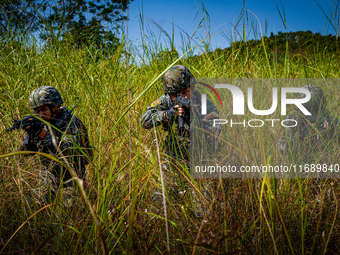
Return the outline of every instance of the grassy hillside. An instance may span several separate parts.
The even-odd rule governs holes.
[[[165,48],[154,50],[142,46],[135,48],[122,44],[115,53],[108,54],[98,49],[88,48],[73,48],[66,44],[43,48],[26,44],[2,44],[0,48],[0,135],[0,251],[12,254],[102,254],[106,251],[110,254],[132,253],[137,254],[161,254],[167,252],[168,243],[171,253],[186,254],[337,254],[339,250],[339,204],[340,188],[338,179],[243,179],[195,180],[188,177],[180,195],[167,198],[167,229],[163,208],[151,198],[156,187],[160,188],[159,161],[157,150],[165,135],[161,128],[154,130],[143,130],[139,123],[139,118],[149,104],[163,94],[159,77],[173,64],[182,64],[188,67],[196,77],[303,78],[335,78],[340,76],[338,50],[327,51],[323,46],[312,44],[313,52],[305,50],[303,54],[291,54],[289,40],[281,52],[273,51],[265,39],[263,43],[252,47],[251,42],[234,44],[230,49],[203,53],[199,56],[178,58]],[[95,212],[91,214],[83,196],[79,194],[72,207],[66,207],[61,198],[47,205],[41,197],[37,182],[43,171],[38,155],[28,156],[18,153],[24,134],[23,130],[7,134],[4,130],[12,124],[13,116],[21,118],[29,113],[28,98],[30,92],[42,85],[54,85],[62,94],[66,105],[70,110],[81,98],[82,100],[73,113],[80,118],[88,129],[95,156],[88,168],[86,196]],[[246,149],[259,163],[271,157],[280,160],[282,156],[275,145],[283,130],[278,128],[273,134],[253,137],[247,136]],[[193,186],[196,194],[201,192],[204,184],[214,188],[213,199],[208,203],[202,199],[203,206],[211,209],[211,215],[201,220],[194,215],[195,206],[188,188]],[[339,88],[333,87],[325,93],[333,99],[329,107],[335,117],[339,114],[338,100]],[[262,150],[257,152],[259,137],[264,140]],[[235,129],[231,135],[239,139]],[[335,143],[334,154],[340,150]],[[165,159],[160,148],[161,162]],[[100,230],[95,223],[97,218]]]

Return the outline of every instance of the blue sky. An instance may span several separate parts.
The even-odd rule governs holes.
[[[282,1],[268,0],[249,0],[244,2],[248,17],[254,21],[248,20],[246,29],[247,33],[247,38],[252,39],[254,35],[251,23],[256,25],[256,30],[259,37],[260,29],[260,25],[264,34],[266,29],[269,36],[271,31],[277,34],[278,31],[286,31],[277,8],[279,7],[281,14],[285,13],[286,19],[287,31],[303,31],[310,30],[315,33],[319,32],[322,34],[335,34],[335,30],[330,26],[325,15],[318,5],[319,4],[328,16],[335,7],[333,6],[334,0],[319,0],[317,4],[314,0],[286,0]],[[135,0],[130,5],[129,10],[128,35],[130,39],[136,42],[140,41],[141,37],[140,26],[140,15],[143,16],[144,25],[157,36],[161,35],[160,40],[165,46],[167,43],[164,36],[160,31],[159,27],[162,27],[170,36],[172,32],[172,23],[175,28],[175,44],[180,49],[181,41],[180,32],[184,31],[190,36],[193,34],[199,23],[203,14],[203,9],[202,2],[191,0],[180,1],[178,0],[167,1],[145,0]],[[218,0],[214,1],[204,1],[204,6],[210,18],[210,30],[212,34],[217,34],[211,40],[212,48],[224,48],[229,46],[231,35],[235,38],[239,37],[243,30],[243,20],[236,26],[237,21],[243,6],[243,0],[226,1]],[[205,33],[203,28],[201,27],[193,38],[206,38]],[[219,34],[222,30],[225,36]],[[204,24],[208,27],[208,21]],[[196,39],[195,42],[200,41]]]

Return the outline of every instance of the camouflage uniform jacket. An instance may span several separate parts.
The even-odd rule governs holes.
[[[338,120],[331,117],[327,114],[321,117],[313,115],[308,117],[302,116],[294,113],[289,115],[285,118],[286,120],[291,119],[296,121],[297,125],[294,127],[289,127],[285,128],[285,132],[279,140],[279,149],[284,153],[289,151],[289,148],[297,153],[297,149],[298,150],[303,153],[308,154],[312,151],[324,145],[329,141],[334,138],[337,134],[338,126]],[[295,125],[294,121],[286,121],[285,125],[289,126],[293,126]]]
[[[60,132],[52,128],[56,141],[56,143],[60,150],[66,158],[69,161],[80,178],[85,178],[85,165],[89,163],[86,158],[72,142],[72,141],[80,147],[87,155],[91,160],[92,156],[92,150],[89,141],[87,131],[82,122],[76,117],[69,113],[67,109],[63,107],[61,107],[56,118],[51,120],[50,123],[62,132]],[[29,136],[28,143],[24,144],[22,150],[35,151],[39,151],[53,155],[58,158],[59,154],[52,141],[52,135],[46,125],[43,125],[47,135],[42,139],[37,136]],[[57,179],[60,180],[61,167],[60,164],[45,157],[41,157],[43,165],[48,168]],[[64,168],[64,175],[63,179],[65,183],[71,177],[70,173]]]
[[[140,122],[145,129],[149,129],[157,126],[162,125],[163,129],[168,132],[168,134],[164,142],[165,153],[172,158],[179,159],[183,159],[189,163],[190,137],[190,119],[188,115],[185,119],[184,124],[185,131],[180,134],[178,130],[178,123],[177,116],[171,120],[166,120],[163,118],[164,112],[170,109],[174,104],[169,95],[163,95],[147,107],[147,111],[140,117]],[[207,100],[207,115],[201,116],[200,113],[201,106],[200,101],[201,95],[198,90],[195,89],[191,97],[191,102],[192,106],[191,108],[195,110],[195,115],[200,117],[205,129],[209,131],[216,134],[216,130],[214,130],[212,121],[219,118],[219,114],[215,106],[211,101]]]

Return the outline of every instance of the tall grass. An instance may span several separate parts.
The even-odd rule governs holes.
[[[167,35],[170,43],[162,45],[151,30],[143,30],[143,37],[141,46],[132,46],[124,42],[117,51],[108,55],[101,50],[89,47],[77,48],[63,44],[41,49],[35,44],[2,44],[0,50],[0,113],[1,117],[0,156],[0,250],[7,253],[62,254],[102,254],[106,249],[109,254],[132,253],[162,254],[170,249],[171,253],[186,254],[194,253],[239,254],[313,254],[338,253],[339,230],[338,211],[339,183],[337,179],[286,179],[225,179],[202,181],[184,177],[186,183],[177,189],[183,192],[177,196],[168,196],[166,201],[168,229],[166,230],[164,210],[152,197],[154,190],[161,187],[159,172],[159,159],[163,162],[164,156],[161,150],[161,141],[165,135],[161,129],[143,130],[139,123],[139,118],[149,104],[163,94],[158,77],[175,62],[187,66],[196,77],[246,77],[255,78],[278,77],[282,78],[303,77],[316,78],[339,77],[339,53],[328,53],[318,48],[306,50],[305,54],[291,56],[288,50],[280,55],[263,45],[255,49],[248,47],[246,41],[243,48],[234,48],[228,53],[221,55],[209,51],[209,44],[203,44],[202,53],[199,57],[184,57],[180,59],[174,52],[173,36]],[[51,202],[45,201],[39,194],[37,182],[43,169],[38,156],[26,156],[18,152],[24,136],[23,130],[7,134],[3,128],[10,126],[14,115],[20,118],[30,112],[27,99],[30,92],[42,85],[54,85],[61,93],[67,107],[71,109],[78,100],[83,99],[73,113],[83,121],[88,129],[95,156],[87,170],[87,195],[98,218],[101,232],[96,230],[96,223],[80,193],[71,208],[64,205],[62,195]],[[230,135],[241,151],[247,149],[254,161],[269,164],[271,160],[279,161],[283,157],[275,146],[278,136],[283,134],[279,128],[271,135],[259,132],[255,138],[248,134],[242,137],[234,130]],[[196,194],[201,193],[204,185],[214,187],[211,201],[202,201],[203,206],[211,209],[211,215],[202,219],[195,217],[195,205],[187,186],[192,186]],[[334,87],[331,95],[338,100],[338,89]],[[194,43],[189,38],[185,48]],[[334,113],[340,113],[335,102]],[[254,151],[260,142],[261,151]],[[237,152],[232,150],[230,157]],[[104,246],[99,240],[104,239]]]

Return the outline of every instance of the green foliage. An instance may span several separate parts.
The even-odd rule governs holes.
[[[127,9],[128,0],[119,1],[117,0],[93,1],[89,0],[73,0],[65,1],[59,0],[51,1],[31,0],[27,1],[13,0],[0,0],[0,34],[5,35],[0,40],[12,40],[21,41],[28,34],[39,31],[40,38],[44,40],[53,39],[48,41],[49,45],[55,45],[54,36],[53,38],[51,32],[56,36],[57,40],[63,41],[72,46],[80,47],[84,45],[100,48],[105,47],[107,51],[114,51],[119,43],[119,36],[122,22],[128,18],[124,15]]]
[[[41,38],[45,40],[50,37],[52,32],[56,35],[57,39],[61,39],[71,45],[75,45],[77,47],[84,45],[88,46],[93,45],[99,48],[104,46],[113,50],[119,43],[118,36],[121,22],[127,18],[124,14],[127,8],[128,0],[119,1],[117,0],[93,1],[79,0],[73,0],[67,1],[57,0],[51,9],[52,12],[43,20],[39,22],[44,31],[40,36]],[[46,24],[48,28],[45,27]]]
[[[39,18],[36,14],[34,8],[39,11],[44,9],[43,4],[44,1],[38,0],[0,0],[0,34],[8,36],[1,36],[0,40],[10,39],[13,40],[17,35],[24,36],[28,32],[32,32],[36,31],[37,27],[37,21]]]
[[[48,48],[42,51],[34,45],[5,45],[6,52],[0,50],[0,57],[5,64],[0,66],[0,129],[11,126],[12,116],[22,117],[30,112],[27,99],[31,91],[42,85],[54,85],[61,93],[69,109],[82,97],[81,102],[73,113],[82,120],[89,131],[91,143],[95,149],[95,156],[87,170],[87,194],[100,221],[101,232],[107,250],[112,254],[129,251],[138,254],[165,252],[167,248],[162,206],[152,199],[153,190],[160,189],[157,149],[156,142],[163,140],[164,134],[161,129],[145,130],[140,127],[139,119],[149,103],[162,94],[161,81],[156,79],[169,65],[172,53],[165,47],[163,53],[142,65],[134,63],[141,56],[134,53],[138,51],[145,56],[152,56],[150,48],[118,48],[116,53],[107,54],[104,50],[87,47],[77,48],[64,42],[62,47]],[[318,254],[328,251],[336,253],[340,218],[338,211],[339,181],[326,179],[318,181],[309,179],[270,180],[266,179],[252,180],[225,179],[201,181],[188,178],[177,187],[183,194],[167,198],[170,250],[182,254],[196,252],[235,254],[265,254],[277,252],[281,254],[300,254],[302,250]],[[0,237],[6,245],[4,252],[76,254],[103,253],[96,225],[80,194],[72,207],[65,207],[61,197],[50,201],[39,196],[38,180],[43,169],[38,158],[24,156],[17,152],[24,135],[18,131],[11,134],[2,133],[0,137],[0,151],[2,155],[13,153],[0,159]],[[177,63],[188,66],[195,77],[270,77],[263,48],[247,49],[241,54],[238,48],[226,52],[220,50],[182,59]],[[320,50],[305,55],[307,62],[301,57],[288,58],[288,64],[275,58],[274,53],[270,53],[271,59],[270,65],[276,77],[339,77],[338,58],[331,52]],[[276,148],[277,140],[282,133],[279,128],[265,134],[229,133],[238,149],[230,149],[226,157],[246,163],[240,151],[248,153],[248,159],[260,164],[264,157],[283,163],[282,155]],[[202,206],[213,208],[211,217],[207,222],[195,217],[194,210],[196,206],[187,187],[195,187],[195,197],[205,184],[214,189],[213,198],[209,203],[202,201]],[[339,100],[338,88],[330,88],[333,105]],[[122,54],[123,50],[130,53],[130,65]],[[264,141],[260,150],[258,140]],[[179,168],[183,175],[186,169]],[[264,102],[260,97],[254,100]],[[221,113],[229,109],[219,109]],[[340,149],[335,146],[334,153]]]
[[[141,45],[120,44],[114,53],[101,48],[84,45],[80,48],[70,40],[42,49],[35,45],[22,42],[9,43],[5,42],[0,45],[0,165],[0,252],[23,254],[104,254],[105,249],[111,254],[120,254],[128,252],[136,254],[162,254],[166,252],[168,235],[171,253],[186,254],[198,253],[203,254],[337,254],[340,226],[339,202],[340,184],[338,179],[230,179],[194,180],[185,174],[185,167],[179,166],[178,171],[183,178],[183,183],[169,187],[168,194],[173,188],[182,192],[165,198],[168,215],[166,222],[162,205],[152,199],[153,191],[161,189],[158,161],[163,161],[161,142],[165,135],[161,129],[145,130],[139,125],[139,118],[146,109],[147,105],[163,94],[159,77],[174,62],[187,66],[195,77],[230,77],[335,78],[340,76],[338,51],[326,50],[315,40],[306,39],[296,41],[304,54],[292,54],[288,45],[280,55],[268,44],[276,39],[274,35],[264,39],[264,46],[251,41],[234,44],[228,49],[221,49],[179,59],[170,39],[168,46],[162,46],[149,32]],[[91,143],[94,149],[94,158],[87,168],[86,192],[96,217],[92,217],[82,195],[78,193],[72,207],[64,206],[63,195],[53,198],[48,191],[42,194],[38,184],[44,169],[37,156],[24,156],[19,147],[25,135],[19,131],[8,134],[3,131],[12,124],[13,116],[21,118],[30,112],[28,105],[28,95],[36,88],[44,85],[53,85],[60,91],[67,107],[72,108],[81,97],[81,102],[74,111],[88,129]],[[256,164],[276,162],[285,164],[283,156],[277,148],[278,138],[284,134],[281,128],[274,128],[267,132],[253,133],[231,130],[229,134],[235,146],[228,151],[225,158],[245,164],[250,160]],[[202,193],[204,185],[212,189],[212,200],[199,202],[203,207],[211,209],[211,217],[204,220],[197,218],[194,213],[197,206],[192,198]],[[338,117],[339,87],[333,86],[326,89],[331,103],[328,107],[334,117]],[[334,144],[331,160],[338,160],[339,145]],[[254,99],[255,103],[265,103],[265,92]],[[228,116],[228,106],[219,109],[221,116]]]
[[[338,40],[336,36],[331,34],[322,36],[318,33],[313,34],[311,31],[300,31],[284,33],[280,31],[275,36],[272,31],[269,37],[264,36],[263,39],[266,46],[266,50],[270,52],[274,52],[277,54],[282,54],[287,50],[292,55],[300,54],[302,53],[306,54],[306,52],[318,54],[322,49],[327,50],[328,53],[336,53],[339,47],[338,44]],[[233,42],[231,46],[223,50],[225,52],[229,52],[237,49],[243,52],[249,48],[253,50],[263,47],[262,44],[262,40],[251,39],[246,41],[239,41]],[[222,49],[215,49],[220,53]],[[288,42],[288,49],[286,43],[286,42]]]

